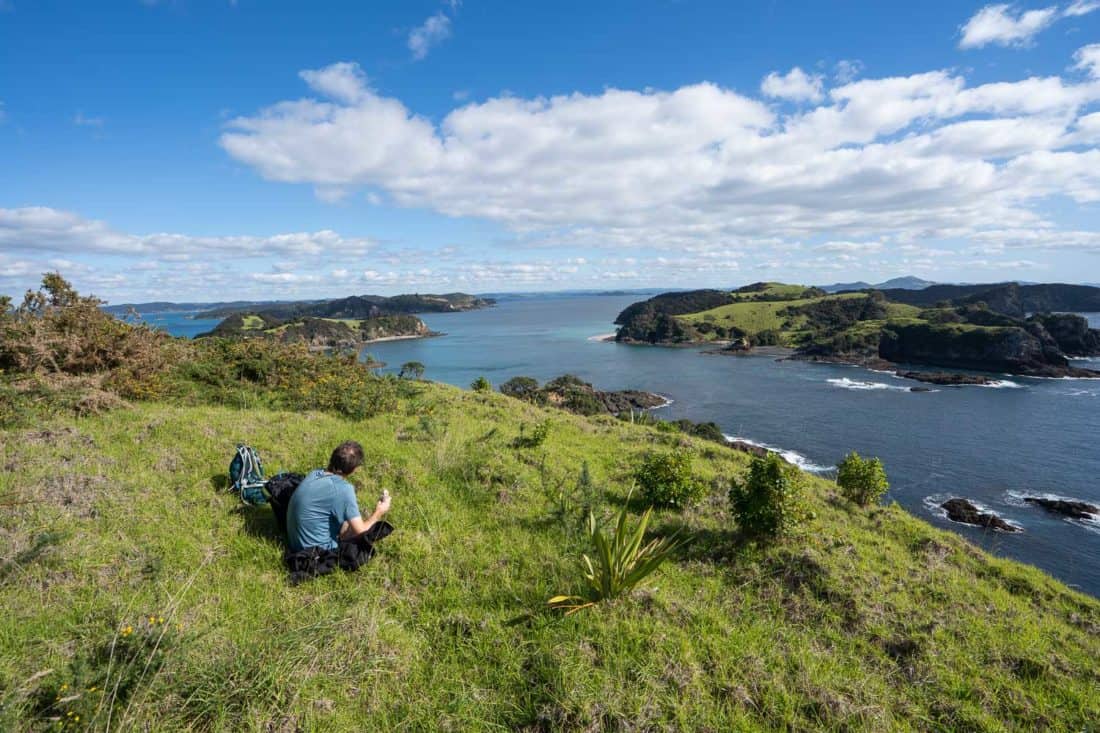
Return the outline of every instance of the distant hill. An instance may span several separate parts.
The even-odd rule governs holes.
[[[103,310],[113,315],[124,315],[134,311],[140,314],[182,312],[208,311],[218,309],[228,312],[276,306],[287,301],[242,301],[183,303],[160,301],[155,302],[111,304],[103,306]]]
[[[936,283],[913,276],[905,276],[891,279],[881,283],[873,284],[862,281],[847,283],[836,283],[829,285],[819,286],[821,290],[831,293],[872,289],[895,289],[920,290],[936,284]]]
[[[266,316],[283,321],[307,317],[347,319],[375,318],[380,316],[440,312],[458,312],[492,306],[496,301],[490,298],[483,298],[463,293],[443,294],[407,294],[392,296],[369,295],[351,296],[337,299],[281,302],[259,305],[232,305],[209,309],[196,315],[197,318],[223,318],[236,314],[253,314]]]
[[[1056,283],[1025,285],[1010,283],[963,285],[934,285],[919,291],[900,289],[888,289],[882,291],[890,301],[922,307],[930,307],[942,302],[949,301],[956,305],[968,305],[983,302],[993,311],[1020,318],[1033,312],[1100,312],[1100,287]]]

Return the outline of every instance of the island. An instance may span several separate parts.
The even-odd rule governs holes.
[[[461,293],[443,295],[353,296],[333,300],[284,302],[266,305],[260,308],[231,305],[196,314],[196,318],[222,317],[222,321],[211,331],[201,334],[196,338],[216,337],[233,339],[266,338],[286,343],[304,343],[312,350],[354,350],[372,342],[429,337],[439,335],[412,313],[460,312],[492,306],[496,301]]]
[[[744,354],[764,346],[789,348],[793,358],[854,364],[891,371],[905,365],[1044,377],[1100,378],[1100,372],[1072,365],[1071,358],[1100,355],[1100,330],[1090,328],[1086,318],[1066,311],[1100,310],[1100,288],[1059,284],[1025,285],[1010,283],[979,286],[931,286],[923,290],[896,289],[884,290],[870,289],[832,293],[819,288],[764,281],[733,290],[699,290],[661,294],[628,307],[616,318],[616,341],[623,343],[712,347],[717,353]],[[919,371],[899,371],[899,376],[943,384],[983,383],[981,377],[971,379],[941,372],[923,377]]]

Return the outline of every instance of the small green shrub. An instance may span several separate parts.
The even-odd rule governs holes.
[[[582,571],[586,587],[581,595],[557,595],[547,601],[553,608],[565,610],[567,615],[630,592],[643,580],[655,571],[681,544],[673,537],[656,538],[643,546],[642,542],[653,510],[647,509],[633,533],[626,526],[628,511],[625,505],[619,512],[614,535],[605,535],[592,512],[588,513],[588,533],[594,549],[595,562],[584,554]]]
[[[425,365],[418,361],[410,361],[403,364],[400,369],[399,378],[405,379],[420,380],[425,372]]]
[[[754,457],[744,481],[733,480],[729,496],[732,512],[743,531],[752,536],[775,537],[789,533],[810,515],[805,505],[803,494],[806,481],[803,473],[772,452],[766,458]]]
[[[549,436],[551,429],[551,419],[546,419],[534,425],[528,432],[526,425],[520,424],[520,435],[515,438],[511,445],[515,448],[532,448],[541,446]]]
[[[492,392],[492,386],[488,379],[484,376],[480,376],[471,383],[470,387],[473,391],[481,393]]]
[[[879,458],[864,459],[857,452],[853,451],[844,458],[838,466],[837,483],[844,497],[861,506],[866,506],[878,500],[888,490],[889,485],[883,464]]]
[[[646,456],[634,471],[634,478],[641,491],[641,500],[652,506],[672,507],[681,509],[700,499],[705,492],[705,485],[692,475],[692,455],[686,451],[677,453],[656,453]]]

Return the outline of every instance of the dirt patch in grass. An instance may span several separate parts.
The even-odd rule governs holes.
[[[46,429],[21,433],[21,440],[26,445],[41,445],[45,444],[56,445],[60,442],[78,442],[89,447],[95,446],[95,441],[89,436],[83,434],[75,428],[69,426],[56,429]]]
[[[72,473],[61,473],[47,476],[37,483],[18,492],[21,498],[27,499],[37,504],[60,508],[66,513],[77,517],[90,518],[97,516],[94,506],[108,480],[100,476]]]

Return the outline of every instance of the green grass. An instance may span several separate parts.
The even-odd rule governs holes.
[[[51,715],[102,729],[112,699],[113,730],[594,730],[1087,730],[1100,718],[1100,604],[1029,567],[996,558],[889,505],[860,510],[837,498],[832,483],[811,479],[814,518],[800,534],[777,545],[758,546],[742,541],[728,517],[725,480],[744,471],[746,457],[717,445],[606,418],[588,420],[505,398],[425,384],[417,397],[403,398],[397,411],[356,422],[324,414],[144,404],[95,416],[0,433],[0,605],[0,730],[47,729]],[[235,442],[245,440],[260,449],[269,473],[321,466],[332,446],[349,437],[364,443],[368,464],[354,476],[365,509],[385,486],[394,495],[393,534],[365,569],[291,587],[286,580],[268,508],[244,508],[220,487]],[[574,524],[553,518],[548,488],[577,482],[583,461],[610,498],[604,516],[618,510],[639,456],[655,447],[668,450],[695,447],[695,473],[713,486],[703,503],[681,515],[657,512],[654,537],[678,531],[687,544],[633,595],[566,617],[545,607],[548,597],[582,590],[577,560],[588,549]],[[550,418],[553,428],[538,449],[510,448],[520,429]],[[114,694],[86,690],[105,675],[114,641],[113,675],[133,683]],[[121,663],[119,629],[134,627],[132,664]],[[80,710],[81,723],[63,714]]]
[[[697,313],[679,316],[683,320],[692,323],[697,323],[709,320],[717,325],[739,328],[750,335],[769,330],[783,331],[784,345],[794,345],[806,321],[805,316],[797,316],[792,319],[779,314],[786,309],[830,299],[843,299],[866,298],[866,294],[856,293],[849,293],[814,298],[756,302],[751,301],[734,303]],[[795,287],[800,294],[805,288],[799,286],[783,286],[788,288]],[[788,320],[792,321],[791,328],[783,329]]]
[[[241,330],[263,330],[265,326],[265,322],[260,316],[254,315],[244,315],[242,318]]]
[[[732,296],[737,299],[742,300],[749,300],[764,295],[771,297],[780,297],[793,300],[798,298],[807,288],[803,285],[779,283],[780,282],[768,282],[763,290],[744,292],[733,292]]]

